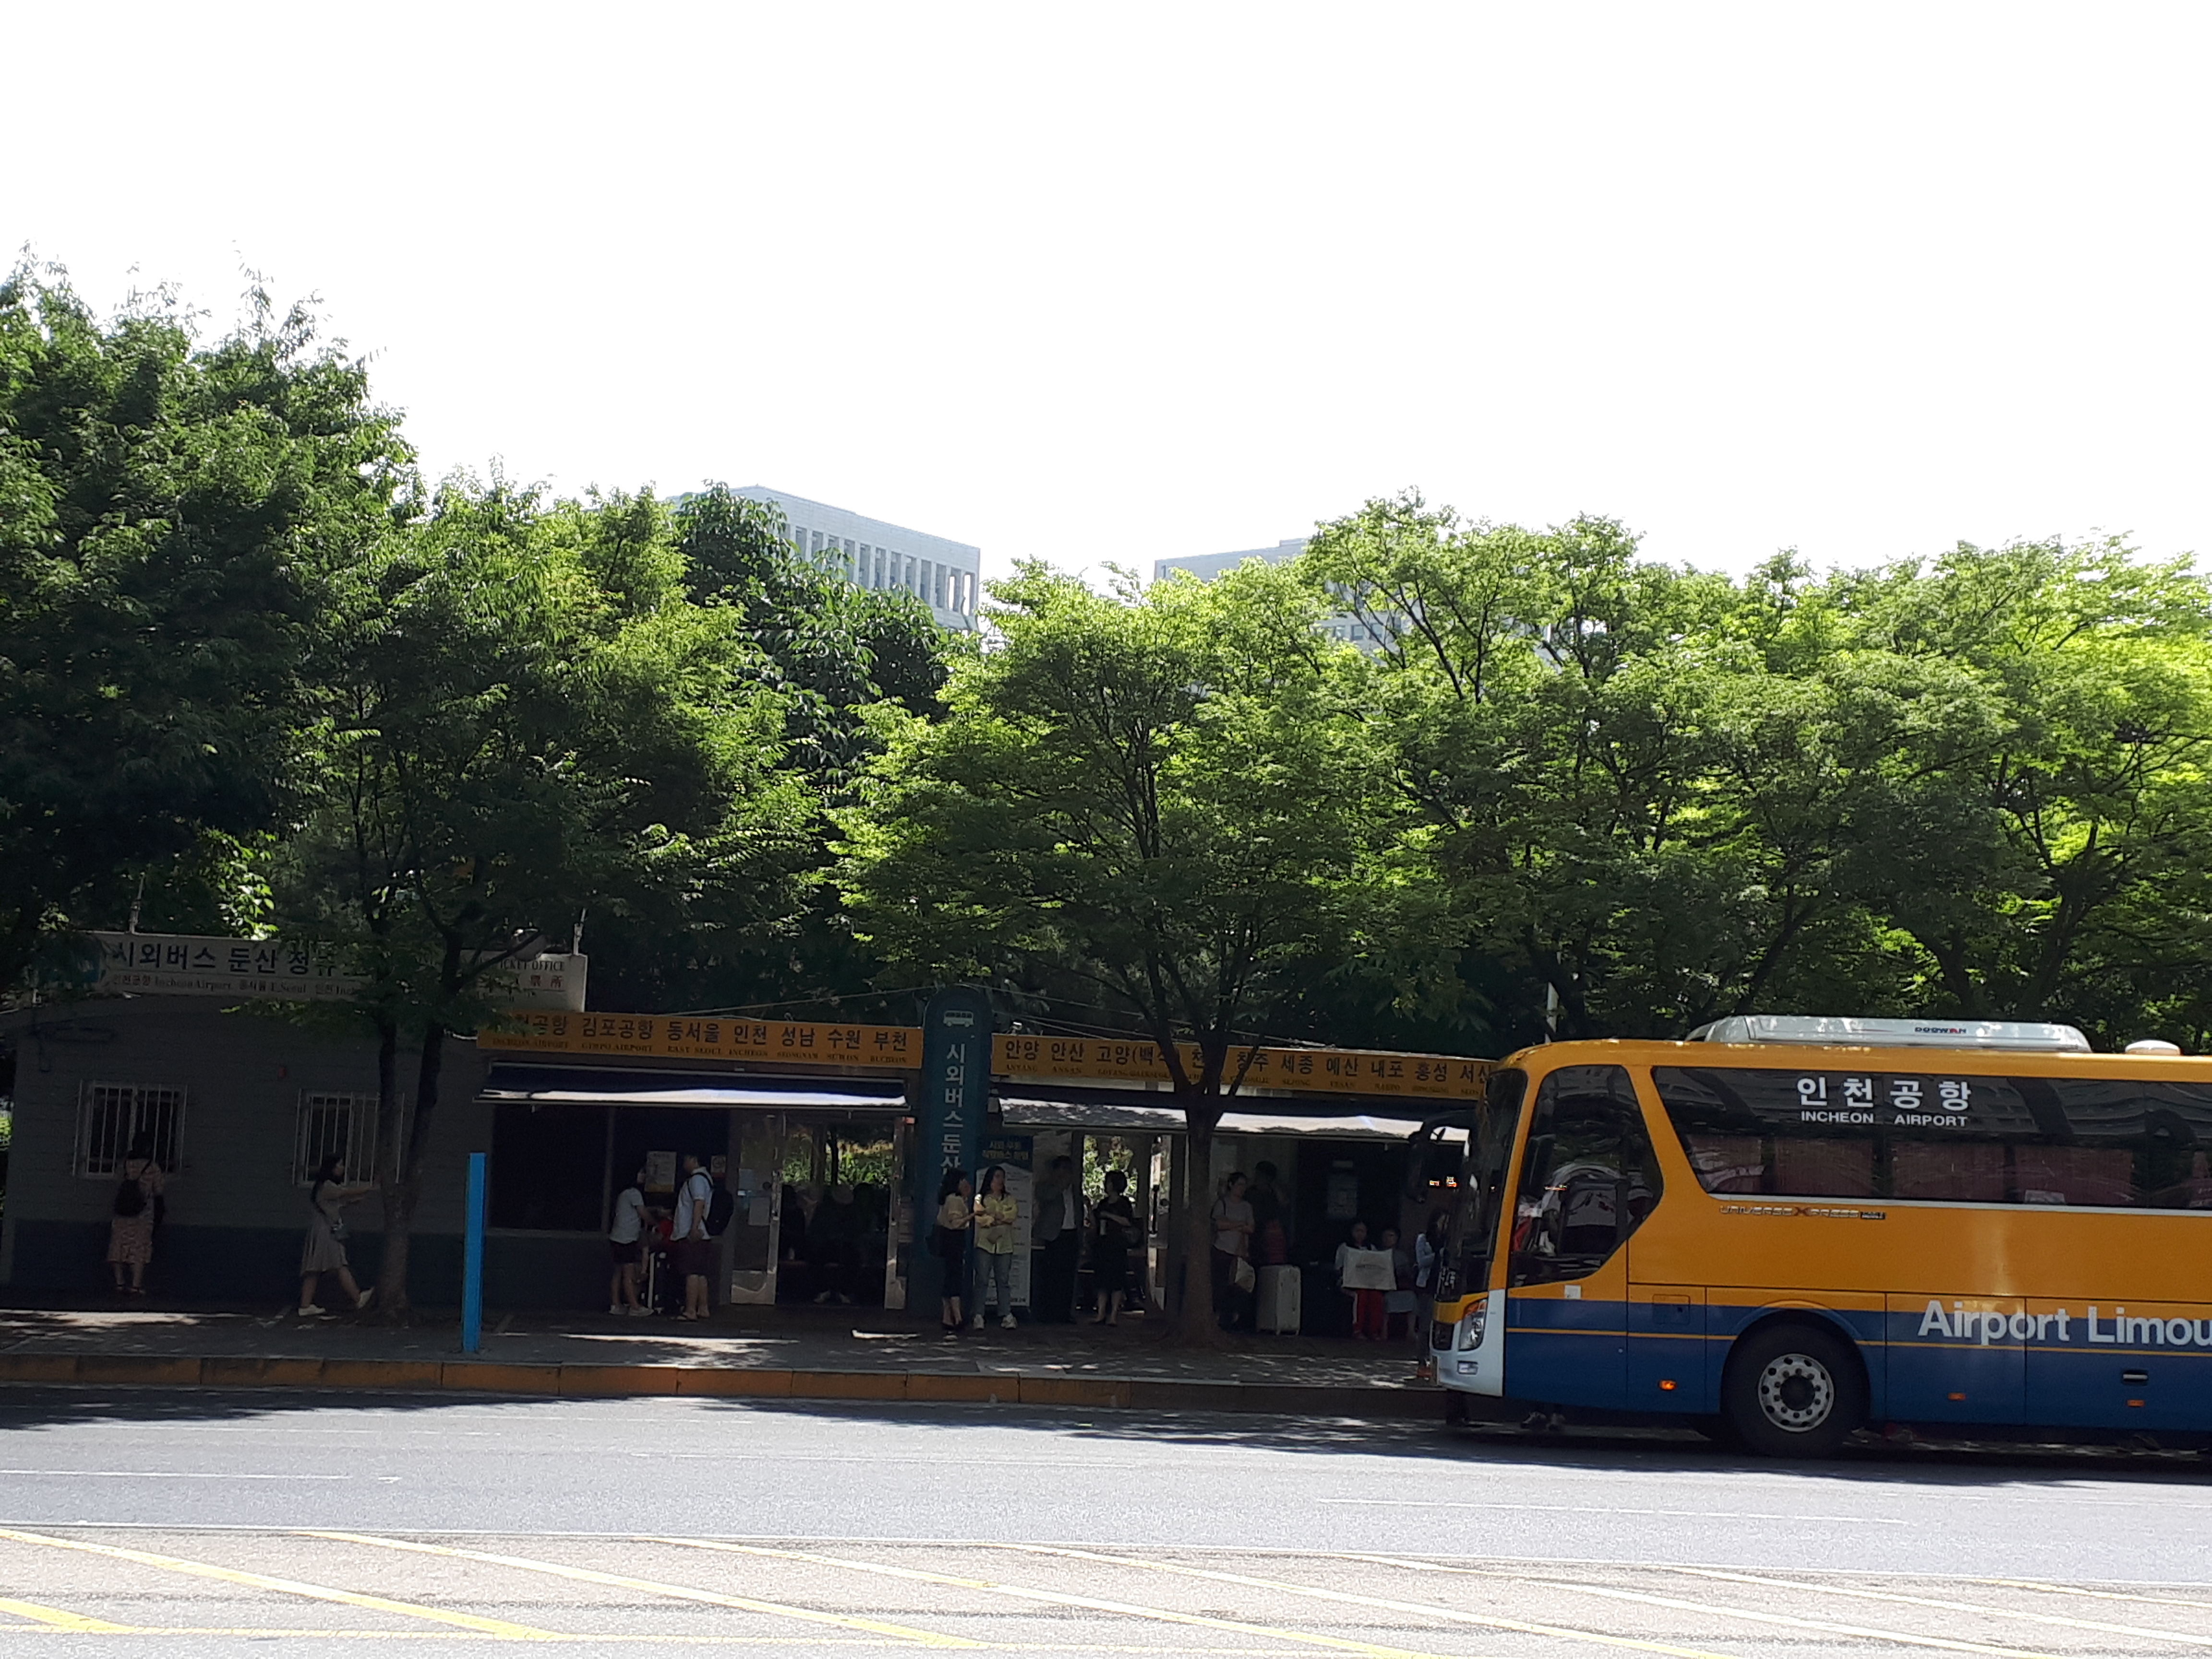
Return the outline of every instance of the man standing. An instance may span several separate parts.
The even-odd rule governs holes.
[[[696,1153],[686,1153],[683,1160],[684,1175],[677,1199],[672,1236],[672,1254],[684,1285],[684,1309],[679,1318],[694,1322],[707,1319],[710,1310],[708,1279],[714,1249],[707,1228],[713,1200],[713,1186]]]
[[[1081,1198],[1071,1158],[1062,1155],[1054,1159],[1048,1173],[1036,1185],[1033,1241],[1037,1248],[1032,1303],[1036,1320],[1041,1323],[1072,1322],[1081,1230]]]

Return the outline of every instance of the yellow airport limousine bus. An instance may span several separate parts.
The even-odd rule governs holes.
[[[2163,1042],[2099,1054],[2073,1027],[1760,1016],[1722,1020],[1683,1042],[1570,1042],[1526,1050],[1502,1063],[1468,1133],[1451,1245],[1438,1273],[1431,1339],[1438,1378],[1462,1410],[1674,1416],[1771,1455],[1826,1455],[1861,1425],[2004,1425],[2159,1432],[2183,1444],[2212,1431],[2212,1061],[2185,1057]]]

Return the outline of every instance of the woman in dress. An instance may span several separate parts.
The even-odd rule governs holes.
[[[965,1281],[969,1237],[973,1218],[969,1200],[974,1188],[967,1176],[957,1169],[947,1169],[942,1179],[933,1245],[942,1263],[941,1316],[945,1338],[957,1337],[963,1326],[962,1292]]]
[[[111,1267],[116,1294],[144,1297],[144,1273],[150,1263],[155,1231],[166,1176],[155,1157],[151,1134],[143,1132],[133,1139],[120,1173],[121,1176],[113,1202],[106,1260]]]
[[[1105,1193],[1094,1209],[1092,1249],[1097,1313],[1091,1323],[1115,1326],[1128,1289],[1130,1255],[1138,1238],[1133,1205],[1127,1194],[1127,1176],[1121,1170],[1109,1170],[1103,1176]]]
[[[320,1275],[335,1272],[342,1289],[356,1310],[367,1307],[374,1291],[358,1287],[349,1271],[346,1249],[347,1231],[342,1210],[377,1191],[374,1183],[347,1184],[343,1157],[333,1153],[319,1167],[310,1191],[311,1215],[301,1260],[301,1291],[298,1313],[303,1317],[320,1316],[324,1311],[313,1300]]]

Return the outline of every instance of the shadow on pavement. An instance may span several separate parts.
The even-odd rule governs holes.
[[[1889,1485],[2045,1486],[2076,1480],[2212,1486],[2212,1459],[2193,1451],[2063,1443],[1927,1442],[1906,1447],[1867,1438],[1830,1462],[1794,1462],[1750,1459],[1682,1430],[1606,1428],[1535,1435],[1501,1427],[1448,1429],[1443,1424],[1341,1418],[1291,1420],[1243,1414],[1029,1407],[656,1396],[648,1401],[562,1400],[469,1392],[316,1392],[88,1385],[0,1384],[0,1436],[46,1426],[105,1422],[144,1425],[283,1419],[313,1413],[415,1413],[598,1409],[635,1406],[744,1418],[771,1412],[830,1424],[901,1422],[924,1431],[934,1427],[988,1428],[1064,1436],[1084,1441],[1224,1447],[1316,1455],[1400,1458],[1436,1463],[1646,1473],[1740,1473],[1771,1478]]]

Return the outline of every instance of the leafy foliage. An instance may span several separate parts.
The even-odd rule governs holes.
[[[1841,1010],[2072,1018],[2110,1036],[2151,1024],[2202,1033],[2201,910],[2177,899],[2195,890],[2212,821],[2203,775],[2212,593],[2182,565],[2146,566],[2119,545],[2022,544],[1819,578],[1784,555],[1741,582],[1640,562],[1619,526],[1589,519],[1544,532],[1462,522],[1411,497],[1379,501],[1321,531],[1306,555],[1307,578],[1366,618],[1391,641],[1372,664],[1372,728],[1404,802],[1426,823],[1472,959],[1490,965],[1528,1038],[1548,1001],[1562,1035],[1674,1034],[1727,1012]]]
[[[1033,564],[994,589],[1000,647],[956,665],[940,722],[890,712],[878,716],[890,742],[860,802],[839,815],[848,838],[841,878],[862,937],[886,956],[929,971],[988,980],[1025,970],[1042,984],[1072,983],[1164,1048],[1200,1170],[1225,1096],[1237,1086],[1241,1037],[1259,1031],[1346,960],[1402,948],[1419,866],[1395,855],[1389,811],[1353,702],[1353,653],[1321,635],[1317,600],[1285,573],[1255,564],[1208,586],[1183,579],[1118,600]],[[1210,1331],[1206,1201],[1194,1194],[1186,1254],[1185,1334]],[[1196,1042],[1200,1063],[1188,1069],[1175,1045]]]
[[[362,365],[319,343],[304,309],[278,318],[260,293],[243,327],[209,348],[196,345],[189,321],[157,295],[109,324],[96,320],[58,275],[25,267],[0,284],[0,983],[16,979],[46,937],[88,925],[119,925],[140,877],[180,860],[185,886],[281,821],[294,783],[299,677],[326,581],[382,524],[404,495],[409,457],[391,416],[371,404]]]

